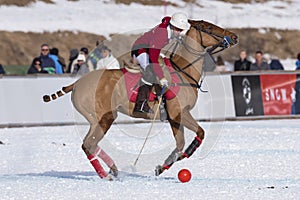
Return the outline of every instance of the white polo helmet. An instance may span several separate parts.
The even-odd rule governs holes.
[[[170,24],[175,27],[183,30],[189,29],[190,25],[189,26],[187,15],[183,13],[179,12],[174,14],[173,14],[170,21]]]

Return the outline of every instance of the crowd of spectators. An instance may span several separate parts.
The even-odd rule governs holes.
[[[96,69],[121,69],[118,61],[112,54],[110,49],[106,46],[102,44],[99,48],[100,54],[101,56],[97,62],[97,63],[93,64],[91,59],[89,57],[89,49],[86,47],[81,47],[80,50],[75,48],[70,50],[69,54],[68,65],[65,60],[59,53],[59,49],[55,47],[50,48],[48,44],[42,44],[40,49],[40,53],[37,57],[33,58],[32,62],[26,74],[35,74],[39,73],[50,74],[60,74],[67,73],[80,75],[80,76]],[[0,65],[0,75],[3,69]]]
[[[243,49],[242,49],[239,54],[239,58],[238,59],[234,61],[233,65],[225,61],[223,61],[222,57],[220,55],[215,58],[213,58],[213,62],[204,61],[205,70],[208,71],[222,72],[227,71],[251,71],[272,70],[285,70],[285,69],[283,65],[277,57],[268,55],[267,53],[265,56],[261,50],[256,51],[254,55],[252,56],[248,56],[247,51]],[[300,70],[300,52],[297,57],[296,66],[295,70]],[[215,65],[213,66],[205,66],[206,63],[211,63],[208,65]]]
[[[274,57],[275,56],[270,57],[269,55],[265,56],[261,50],[256,51],[254,57],[254,62],[249,61],[246,50],[241,50],[240,53],[240,58],[234,62],[234,71],[243,71],[272,70],[284,70],[284,67],[278,58]]]
[[[50,48],[49,44],[42,44],[40,50],[40,55],[34,57],[28,69],[27,74],[34,74],[38,73],[49,74],[62,74],[66,73],[75,74],[79,73],[81,75],[97,69],[119,69],[120,65],[117,59],[113,55],[110,49],[103,44],[99,47],[100,57],[95,64],[89,56],[89,49],[86,47],[82,47],[78,50],[77,48],[71,49],[69,53],[68,64],[65,60],[59,53],[59,49],[55,47]],[[207,71],[225,72],[226,71],[244,71],[277,70],[284,70],[284,67],[278,58],[263,54],[261,50],[256,51],[253,57],[249,57],[246,50],[242,49],[239,54],[239,59],[235,60],[231,66],[219,55],[215,58],[208,56],[210,63],[206,58],[204,62],[206,72]],[[300,70],[300,53],[298,53],[295,65],[295,70]],[[6,73],[2,65],[0,63],[0,74],[6,74]]]

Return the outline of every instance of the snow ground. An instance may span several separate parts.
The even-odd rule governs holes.
[[[81,149],[81,142],[88,127],[84,126],[64,126],[0,129],[0,139],[4,144],[0,145],[1,158],[0,163],[0,199],[120,199],[124,200],[131,199],[222,199],[299,199],[300,193],[300,143],[299,120],[267,120],[265,121],[253,121],[199,122],[206,131],[206,139],[201,148],[190,158],[174,164],[172,168],[158,177],[153,176],[153,170],[157,164],[161,164],[168,154],[174,149],[175,145],[168,124],[162,123],[156,123],[137,166],[137,171],[133,172],[130,167],[136,158],[150,124],[114,124],[101,145],[113,158],[121,171],[119,179],[111,182],[99,178],[92,168]],[[177,179],[177,172],[183,168],[188,168],[192,173],[192,180],[187,183],[180,183]],[[187,145],[195,135],[186,130]]]

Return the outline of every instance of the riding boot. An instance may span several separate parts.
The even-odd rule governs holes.
[[[141,85],[138,91],[137,98],[134,110],[133,112],[151,113],[152,114],[155,112],[149,107],[148,102],[149,94],[152,87],[152,86],[144,84],[142,85]]]
[[[159,106],[160,116],[160,120],[163,121],[167,120],[167,112],[165,108],[165,106],[164,97],[162,93],[161,95],[162,90],[160,86],[157,84],[155,84],[155,89],[158,100],[160,100],[160,97],[161,99],[162,97],[161,102]]]

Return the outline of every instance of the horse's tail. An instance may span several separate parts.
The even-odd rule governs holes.
[[[58,98],[59,97],[63,96],[63,95],[68,93],[72,91],[74,86],[74,83],[65,87],[62,87],[62,89],[58,91],[57,92],[50,95],[44,95],[43,97],[43,101],[46,102],[51,102],[49,101],[54,100]]]

